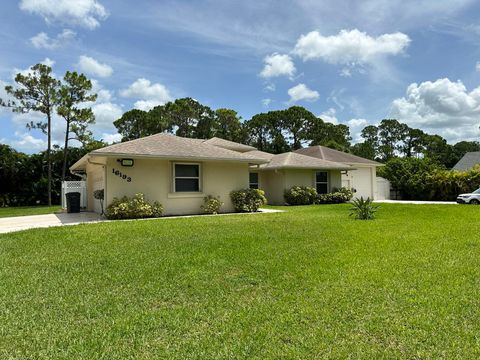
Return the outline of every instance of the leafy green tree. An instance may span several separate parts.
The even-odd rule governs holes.
[[[118,119],[113,122],[114,126],[116,127],[119,134],[122,135],[122,141],[128,141],[147,136],[151,135],[150,130],[151,130],[148,124],[149,120],[148,117],[148,113],[142,110],[137,109],[133,109],[126,112]]]
[[[208,107],[201,104],[197,101],[191,98],[183,98],[168,103],[165,105],[166,115],[169,122],[176,130],[175,132],[177,136],[193,138],[207,138],[211,136],[213,125],[213,111]]]
[[[303,107],[299,106],[293,106],[285,110],[277,112],[281,120],[281,129],[285,132],[292,150],[301,149],[303,141],[309,138],[309,132],[311,124],[315,123],[316,117],[314,114]]]
[[[245,133],[242,126],[241,119],[238,115],[236,111],[229,109],[221,108],[216,110],[214,114],[215,118],[215,136],[224,139],[232,141],[241,143],[245,142]]]
[[[438,164],[445,166],[447,168],[451,168],[456,163],[456,159],[453,151],[453,147],[447,143],[447,141],[442,137],[438,135],[425,135],[425,148],[423,153],[424,157],[429,158]]]
[[[408,127],[404,124],[395,119],[383,119],[378,127],[379,145],[379,155],[382,160],[387,161],[397,155],[397,152],[402,150],[401,146],[401,142],[404,138]]]
[[[6,92],[15,99],[9,102],[1,101],[2,105],[10,107],[15,112],[24,113],[32,111],[43,113],[46,117],[46,122],[42,121],[35,123],[31,122],[27,124],[27,128],[32,129],[37,128],[47,135],[47,150],[46,154],[47,162],[48,182],[47,187],[48,201],[48,205],[52,205],[52,175],[51,152],[52,143],[51,140],[51,133],[52,117],[54,113],[54,109],[58,102],[58,93],[60,82],[52,76],[52,68],[44,64],[36,64],[30,68],[27,74],[18,73],[15,77],[16,86],[14,87],[9,85],[5,87]]]
[[[58,92],[58,102],[57,113],[65,120],[66,124],[65,136],[63,152],[63,162],[61,176],[63,182],[65,178],[68,152],[68,146],[69,140],[77,140],[82,143],[88,142],[92,137],[92,133],[87,127],[95,122],[95,117],[91,108],[84,106],[86,102],[96,101],[97,95],[88,93],[92,88],[92,83],[85,75],[74,72],[66,71],[63,82]]]
[[[249,120],[244,123],[244,127],[245,127],[248,134],[248,143],[256,148],[261,151],[269,151],[271,146],[271,140],[270,124],[268,120],[269,115],[266,113],[261,113],[255,115]]]
[[[307,132],[307,140],[311,140],[309,146],[320,145],[331,147],[343,151],[349,150],[351,138],[348,126],[341,124],[337,125],[325,122],[321,118],[316,118],[310,122],[310,126]]]
[[[369,143],[365,141],[366,142],[362,142],[354,144],[350,149],[351,153],[353,154],[367,159],[374,160],[376,155],[374,147]]]

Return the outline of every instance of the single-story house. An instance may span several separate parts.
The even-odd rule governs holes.
[[[270,204],[284,204],[283,192],[295,185],[315,187],[319,193],[327,193],[344,185],[344,179],[352,172],[375,166],[362,163],[357,156],[355,161],[341,162],[302,153],[298,151],[274,155],[260,151],[253,147],[218,138],[207,139],[209,140],[185,138],[163,133],[108,146],[91,152],[80,159],[69,169],[72,173],[86,176],[87,188],[87,210],[100,212],[100,202],[94,199],[93,194],[95,190],[104,189],[105,205],[110,204],[115,197],[132,196],[142,192],[149,201],[158,201],[163,205],[166,215],[199,213],[204,197],[210,195],[219,196],[224,205],[220,211],[225,212],[235,211],[230,199],[230,191],[248,188],[259,188],[264,190]],[[373,174],[373,178],[363,180],[375,182],[375,171],[359,171],[358,177]],[[322,147],[322,152],[327,153],[330,149]],[[374,189],[374,184],[369,184],[370,188]]]
[[[480,163],[480,151],[476,151],[478,152],[468,152],[456,163],[452,169],[452,170],[461,171],[461,172],[469,170]]]
[[[323,146],[318,145],[296,150],[296,153],[309,156],[328,161],[338,163],[349,165],[354,169],[347,172],[342,172],[341,182],[341,186],[344,187],[355,190],[355,197],[361,197],[365,198],[369,197],[373,199],[376,197],[377,189],[376,190],[377,183],[376,168],[384,165],[380,163],[351,154],[336,150]]]

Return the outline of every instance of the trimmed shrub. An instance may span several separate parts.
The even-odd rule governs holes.
[[[307,205],[314,204],[318,196],[317,192],[314,188],[305,186],[294,186],[286,191],[285,189],[284,196],[285,200],[288,205]]]
[[[114,198],[111,204],[109,204],[106,210],[106,217],[109,219],[130,219],[145,218],[160,217],[163,212],[163,206],[157,201],[150,203],[145,199],[144,194],[139,193],[132,197],[125,196],[121,198]]]
[[[105,214],[104,213],[104,209],[103,205],[104,201],[104,189],[98,189],[100,190],[95,190],[93,193],[93,197],[98,200],[100,201],[101,209],[101,215]]]
[[[244,190],[232,191],[230,194],[231,200],[233,204],[236,211],[241,212],[256,212],[260,206],[265,205],[267,201],[264,195],[264,191],[259,189],[242,189]]]
[[[215,197],[211,195],[207,195],[209,196],[204,197],[204,203],[205,204],[201,205],[201,211],[202,209],[205,213],[212,214],[217,214],[224,203],[220,201],[220,197]]]
[[[360,199],[354,199],[352,202],[352,206],[351,210],[350,215],[359,220],[372,220],[375,218],[375,214],[379,207],[379,206],[373,204],[372,199],[369,198],[365,199],[361,196]]]
[[[345,188],[342,187],[342,188],[334,190],[334,192],[325,194],[318,194],[316,201],[317,204],[334,204],[343,203],[347,202],[351,200],[353,196],[353,192],[349,189]]]

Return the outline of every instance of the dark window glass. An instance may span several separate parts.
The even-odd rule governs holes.
[[[258,184],[258,173],[250,173],[249,176],[249,181],[250,183],[254,183]]]
[[[316,175],[316,182],[325,182],[325,184],[328,180],[326,179],[328,179],[327,172],[317,172]]]
[[[316,189],[318,194],[324,194],[328,193],[328,184],[324,183],[317,183],[316,185]]]
[[[175,177],[199,177],[199,165],[191,164],[175,164]]]
[[[258,184],[252,183],[250,183],[250,189],[258,189]]]
[[[176,178],[175,181],[175,191],[178,192],[198,192],[199,190],[199,179],[182,179]]]

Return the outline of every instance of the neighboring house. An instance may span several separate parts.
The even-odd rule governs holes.
[[[377,185],[376,168],[379,166],[383,166],[383,164],[351,154],[332,149],[324,146],[318,145],[296,150],[296,153],[314,157],[320,159],[349,165],[354,168],[354,170],[342,173],[342,177],[341,186],[357,190],[354,197],[375,198],[377,191],[376,187]]]
[[[276,155],[260,151],[253,147],[217,138],[207,140],[184,138],[163,133],[117,144],[93,151],[83,157],[70,168],[71,173],[86,175],[87,187],[87,208],[91,211],[100,212],[100,201],[93,199],[93,191],[104,188],[105,204],[110,204],[115,197],[132,196],[137,193],[143,193],[148,201],[158,201],[163,205],[166,215],[199,213],[204,197],[208,195],[219,196],[224,203],[221,212],[234,212],[230,197],[231,191],[249,188],[259,188],[264,190],[269,203],[280,205],[284,204],[283,192],[295,185],[315,187],[319,193],[327,193],[348,184],[344,182],[349,180],[351,186],[358,185],[363,196],[373,197],[375,193],[375,167],[380,164],[371,161],[323,147],[320,148],[321,156],[317,156],[315,147]],[[342,153],[346,161],[330,160],[333,158],[340,159]],[[363,188],[373,189],[371,193],[363,192]],[[309,154],[300,153],[313,148]]]
[[[476,151],[478,152],[467,152],[455,165],[452,169],[452,170],[461,171],[466,171],[471,169],[476,165],[480,164],[480,151]]]

